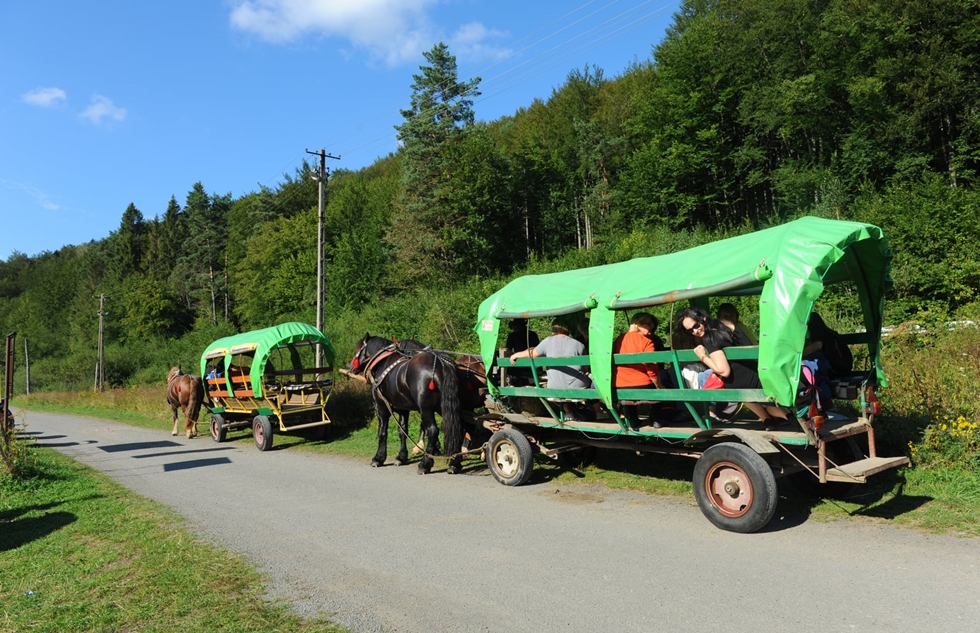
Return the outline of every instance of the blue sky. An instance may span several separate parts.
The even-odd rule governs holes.
[[[402,122],[399,110],[408,107],[413,75],[424,62],[422,53],[443,40],[457,58],[461,80],[482,76],[481,92],[474,107],[478,119],[493,120],[550,95],[572,69],[596,64],[610,77],[620,74],[634,61],[648,60],[679,7],[679,0],[575,0],[571,2],[490,0],[101,0],[97,2],[5,0],[0,11],[0,260],[17,251],[31,255],[108,236],[131,201],[147,219],[162,215],[172,195],[182,205],[194,182],[201,181],[208,192],[238,196],[281,182],[284,172],[292,175],[310,150],[322,148],[342,160],[330,161],[329,168],[359,169],[396,150],[394,126]]]

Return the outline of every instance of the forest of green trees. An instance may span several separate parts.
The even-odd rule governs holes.
[[[972,0],[686,0],[652,56],[611,76],[595,66],[576,69],[549,96],[496,121],[482,121],[473,106],[480,78],[458,78],[455,59],[444,44],[433,46],[410,87],[411,103],[398,130],[400,150],[359,171],[338,170],[330,176],[326,222],[326,331],[343,357],[364,332],[419,338],[448,349],[473,349],[476,305],[514,275],[598,264],[666,252],[783,222],[805,214],[870,222],[882,227],[895,253],[889,322],[980,314],[980,7]],[[118,228],[103,239],[31,257],[17,253],[0,263],[0,330],[29,342],[32,389],[79,389],[92,386],[96,357],[98,295],[106,295],[106,379],[112,385],[159,383],[172,363],[192,369],[201,350],[216,337],[289,320],[316,321],[317,185],[306,164],[275,186],[241,196],[208,192],[205,173],[182,199],[160,200],[160,209],[123,208]]]

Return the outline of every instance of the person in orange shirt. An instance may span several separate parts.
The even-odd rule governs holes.
[[[656,326],[655,316],[645,312],[639,312],[633,318],[630,328],[615,340],[613,346],[613,354],[625,354],[657,351],[650,337]],[[614,379],[615,387],[620,388],[661,388],[658,364],[650,362],[616,366]],[[623,404],[623,411],[631,427],[639,428],[638,406],[634,404]],[[652,425],[657,429],[660,425],[655,420]]]

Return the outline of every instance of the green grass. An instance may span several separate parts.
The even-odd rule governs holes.
[[[263,579],[245,560],[191,534],[182,519],[164,507],[127,491],[104,475],[46,448],[30,448],[27,477],[15,479],[0,475],[0,558],[3,562],[0,577],[0,632],[27,631],[188,631],[327,631],[340,633],[344,630],[321,620],[304,620],[283,605],[265,601]]]
[[[789,483],[780,481],[780,514],[790,514],[798,520],[868,520],[934,533],[980,536],[980,478],[967,468],[919,466],[875,475],[868,484],[855,486],[853,492],[844,500],[816,499],[794,490]],[[598,485],[656,495],[693,498],[691,482],[695,460],[685,457],[654,455],[638,456],[627,450],[600,450],[594,464],[584,469],[565,469],[542,457],[538,457],[531,483],[549,481],[569,485]],[[363,386],[356,383],[340,382],[335,388],[330,407],[335,423],[327,440],[311,440],[295,435],[275,435],[275,446],[288,449],[351,456],[369,461],[376,449],[376,423]],[[88,394],[46,394],[18,399],[16,405],[103,417],[144,427],[169,431],[171,424],[166,406],[162,404],[162,388],[116,390],[99,398]],[[251,435],[246,431],[229,433],[230,442],[252,443]],[[392,428],[389,434],[389,461],[397,450],[397,433]],[[469,470],[484,469],[483,463],[471,458],[463,466]],[[417,418],[413,416],[412,433],[418,434]],[[436,469],[444,468],[445,462],[436,461]],[[207,434],[206,425],[202,423],[198,431]],[[202,422],[208,418],[202,413]]]

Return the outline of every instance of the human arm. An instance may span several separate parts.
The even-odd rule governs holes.
[[[694,351],[701,362],[715,374],[724,379],[731,375],[731,368],[726,355],[723,349],[716,349],[709,353],[703,344],[695,346]]]
[[[514,361],[519,358],[533,358],[539,356],[539,355],[534,347],[532,347],[525,350],[515,353],[510,356],[510,360],[511,364],[514,364]]]
[[[803,356],[807,356],[816,352],[822,350],[823,344],[821,340],[814,340],[805,346],[803,350]]]

